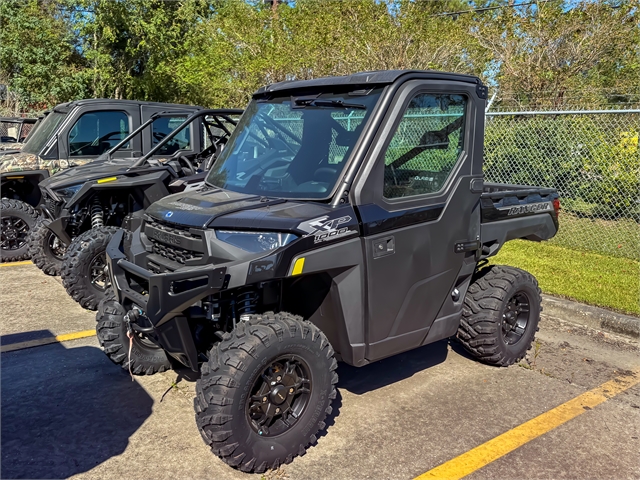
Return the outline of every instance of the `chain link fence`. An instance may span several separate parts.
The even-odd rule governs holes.
[[[551,187],[558,189],[562,206],[560,232],[551,242],[567,247],[640,260],[640,109],[620,110],[558,111],[491,111],[486,114],[484,161],[485,180],[490,182]],[[417,141],[427,131],[440,129],[459,114],[447,112],[435,115],[423,114],[409,115],[401,125],[404,137]],[[359,112],[348,116],[337,113],[332,116],[346,131],[354,131],[361,123],[363,114]],[[341,163],[346,148],[331,142],[330,163]],[[299,118],[283,118],[279,120],[294,133],[301,136]],[[439,163],[443,169],[449,165],[444,161]]]
[[[13,143],[24,141],[33,127],[34,123],[24,123],[19,120],[7,119],[0,118],[0,142]]]
[[[488,112],[485,137],[485,177],[487,181],[553,187],[558,189],[562,206],[560,232],[552,241],[560,245],[640,260],[640,109],[626,110]]]

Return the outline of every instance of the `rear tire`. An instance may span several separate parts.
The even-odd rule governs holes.
[[[129,362],[131,362],[131,372],[136,375],[149,375],[165,371],[171,368],[171,364],[164,350],[150,341],[134,334],[132,338],[131,354],[129,358],[129,339],[127,335],[126,323],[124,317],[126,313],[123,306],[116,301],[110,291],[107,299],[100,302],[96,318],[97,324],[96,328],[98,340],[104,352],[114,364],[121,365],[123,369],[129,369]]]
[[[222,340],[211,349],[208,361],[202,366],[201,377],[197,382],[194,403],[197,424],[203,438],[215,454],[228,464],[245,472],[263,472],[291,462],[294,457],[304,454],[308,446],[316,441],[316,433],[325,428],[325,417],[332,412],[331,401],[336,398],[337,364],[333,350],[326,337],[315,325],[287,313],[252,315],[248,321],[243,321],[230,333],[225,333]]]
[[[19,200],[2,199],[0,206],[0,262],[9,262],[25,260],[30,259],[29,250],[29,240],[35,226],[36,226],[39,216],[35,209],[30,205]]]
[[[538,325],[542,309],[540,290],[535,277],[526,271],[511,267],[494,265],[481,270],[474,282],[470,285],[464,300],[463,313],[457,337],[467,351],[484,363],[499,366],[507,366],[520,361],[531,347]]]
[[[121,229],[115,227],[108,226],[91,229],[85,232],[74,239],[68,248],[63,258],[61,273],[62,283],[69,295],[85,309],[96,310],[100,301],[106,299],[110,285],[106,264],[106,248],[113,235]]]
[[[34,228],[29,244],[29,253],[34,264],[44,272],[45,274],[55,276],[59,275],[61,270],[63,257],[66,247],[47,226],[51,221],[42,218]]]

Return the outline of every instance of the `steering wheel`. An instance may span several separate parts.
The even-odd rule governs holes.
[[[178,157],[178,161],[182,167],[188,169],[189,171],[188,175],[192,175],[196,173],[196,169],[193,164],[186,156],[182,155]]]
[[[220,144],[212,144],[211,148],[212,147],[214,147],[214,149],[208,157],[207,156],[205,160],[203,163],[203,170],[207,171],[211,169],[214,163],[220,154],[222,150],[223,146]]]

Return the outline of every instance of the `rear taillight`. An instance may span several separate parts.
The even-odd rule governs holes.
[[[560,215],[559,214],[561,207],[559,198],[557,198],[552,201],[554,210],[555,210],[556,215]]]

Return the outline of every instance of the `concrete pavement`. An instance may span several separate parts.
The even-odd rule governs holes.
[[[636,345],[611,336],[604,337],[545,318],[536,343],[523,365],[500,369],[483,365],[469,358],[457,343],[444,341],[358,369],[340,364],[338,394],[327,430],[307,453],[277,472],[269,472],[264,478],[308,479],[413,478],[605,382],[640,368],[640,357]],[[212,455],[196,429],[192,405],[194,382],[190,376],[172,372],[131,380],[126,372],[106,359],[94,337],[2,354],[2,478],[89,478],[94,479],[261,478],[236,471]],[[640,478],[640,386],[635,386],[469,475],[474,478]],[[78,307],[55,279],[45,276],[33,266],[0,268],[0,322],[3,344],[41,335],[66,333],[95,327],[94,314]]]

